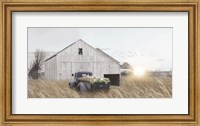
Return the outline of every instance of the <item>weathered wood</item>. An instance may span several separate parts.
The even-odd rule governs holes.
[[[91,72],[96,76],[103,77],[105,73],[106,74],[120,74],[120,67],[119,63],[110,57],[108,56],[98,49],[96,49],[88,44],[82,40],[78,40],[78,41],[74,43],[60,52],[54,57],[50,59],[45,62],[45,73],[46,79],[55,80],[62,80],[71,79],[72,77],[71,75],[79,71],[86,71]],[[79,55],[78,51],[79,49],[80,47],[82,50],[82,55]]]
[[[49,79],[54,80],[56,79],[57,71],[57,62],[56,61],[57,57],[55,57],[51,59],[50,58],[49,62],[45,62],[44,65],[45,63],[45,79]]]

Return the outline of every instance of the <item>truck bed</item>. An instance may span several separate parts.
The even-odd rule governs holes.
[[[85,82],[93,84],[109,84],[110,82],[111,81],[107,78],[103,78],[90,76],[85,76],[87,77],[82,77],[78,79],[78,81]]]

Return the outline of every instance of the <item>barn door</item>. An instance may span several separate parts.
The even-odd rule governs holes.
[[[75,72],[83,71],[92,72],[92,63],[88,62],[75,62],[73,63],[72,64],[72,73],[77,73]]]
[[[92,72],[92,63],[88,62],[83,62],[82,64],[81,62],[81,67],[82,71]]]
[[[61,65],[59,69],[58,70],[58,75],[59,73],[58,77],[59,75],[59,80],[67,80],[71,79],[71,71],[72,67],[71,69],[71,63],[69,62],[65,63],[67,62],[63,63],[61,63]]]
[[[65,76],[67,80],[70,80],[72,77],[72,63],[70,62],[66,64],[66,75]]]
[[[120,84],[120,75],[118,74],[104,74],[104,77],[109,78],[111,82],[109,83],[112,85],[114,85],[119,86]]]

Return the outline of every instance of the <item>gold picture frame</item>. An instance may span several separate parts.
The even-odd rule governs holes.
[[[39,124],[41,125],[45,124],[58,125],[74,125],[72,124],[81,125],[118,125],[122,124],[131,125],[161,125],[182,125],[200,125],[198,118],[200,113],[199,103],[200,99],[199,92],[199,83],[200,85],[199,72],[200,70],[198,66],[200,62],[200,43],[199,45],[200,37],[200,32],[198,31],[200,28],[200,16],[199,12],[200,4],[199,0],[182,0],[181,2],[177,0],[172,0],[169,2],[166,0],[142,0],[139,2],[136,0],[127,0],[123,1],[119,0],[105,0],[101,1],[95,0],[77,0],[73,1],[67,0],[32,0],[28,1],[24,0],[4,0],[0,1],[1,5],[0,7],[2,11],[1,13],[0,30],[0,38],[4,38],[0,40],[0,54],[1,68],[0,66],[1,77],[0,81],[1,83],[0,87],[1,91],[0,96],[0,111],[3,118],[0,118],[0,124],[3,125],[28,125],[26,124],[33,125]],[[160,115],[107,115],[55,115],[25,115],[21,114],[17,115],[12,114],[11,106],[12,106],[11,96],[12,88],[11,72],[12,60],[11,62],[12,56],[12,41],[12,12],[19,12],[17,11],[24,12],[22,11],[31,12],[45,12],[52,11],[50,12],[69,11],[84,11],[88,12],[97,11],[102,11],[106,12],[113,11],[136,11],[159,12],[188,12],[189,16],[189,75],[189,114],[181,115],[166,115],[168,114]]]

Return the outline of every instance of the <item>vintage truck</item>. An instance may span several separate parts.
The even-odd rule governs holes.
[[[93,76],[92,72],[77,72],[74,74],[72,74],[73,78],[73,80],[69,82],[70,89],[71,88],[72,88],[82,91],[95,91],[100,89],[107,90],[110,88],[110,82],[109,78],[105,78],[97,77]]]

